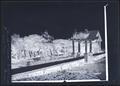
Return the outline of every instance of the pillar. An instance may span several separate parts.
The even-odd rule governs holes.
[[[85,62],[89,61],[88,60],[87,48],[87,40],[85,40],[85,55],[84,53]]]
[[[90,39],[90,53],[92,53],[92,41]]]
[[[80,53],[80,39],[78,42],[78,53]]]
[[[72,54],[75,54],[74,43],[74,39],[72,39],[72,44],[73,48],[72,46],[73,52]]]
[[[78,56],[80,56],[80,40],[78,40]]]
[[[99,51],[101,51],[101,41],[98,41],[99,47]]]
[[[87,40],[85,40],[85,53],[87,53]]]

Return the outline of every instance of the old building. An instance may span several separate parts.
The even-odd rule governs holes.
[[[99,31],[96,30],[90,31],[87,30],[83,32],[77,32],[74,34],[73,35],[72,39],[71,37],[72,41],[72,43],[73,49],[72,47],[73,51],[73,54],[85,55],[83,54],[88,53],[99,53],[101,50],[101,45],[102,39],[100,35]],[[79,44],[76,44],[77,43]],[[78,46],[75,46],[76,45]]]

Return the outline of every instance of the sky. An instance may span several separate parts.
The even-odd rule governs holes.
[[[84,31],[85,29],[92,30],[99,30],[100,33],[103,40],[103,46],[104,44],[104,13],[103,6],[107,3],[103,2],[91,2],[93,3],[87,2],[73,2],[38,2],[26,3],[20,2],[18,3],[12,2],[10,3],[6,3],[3,7],[2,11],[3,19],[3,23],[6,28],[7,26],[8,31],[12,34],[11,35],[15,34],[19,34],[22,37],[27,36],[33,34],[40,34],[44,32],[44,31],[48,31],[48,33],[56,39],[66,39],[71,37],[75,31]]]
[[[12,34],[17,33],[15,34],[19,34],[22,36],[33,34],[39,34],[47,30],[49,34],[53,35],[56,38],[67,38],[71,36],[71,35],[75,30],[80,31],[85,30],[83,29],[93,30],[97,30],[104,31],[104,24],[103,7],[104,3],[68,3],[62,2],[57,3],[53,2],[55,3],[10,3],[5,6],[4,6],[3,10],[4,24]]]

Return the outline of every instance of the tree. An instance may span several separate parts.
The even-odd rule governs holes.
[[[14,44],[17,40],[18,38],[19,40],[20,36],[21,35],[15,34],[11,36],[11,43]]]
[[[47,30],[44,30],[46,31],[42,34],[42,38],[43,37],[47,40],[49,41],[47,42],[51,42],[55,39],[53,37],[49,35]]]

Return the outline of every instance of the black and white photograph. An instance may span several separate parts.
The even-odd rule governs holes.
[[[7,38],[7,42],[9,50],[7,56],[9,53],[9,60],[6,60],[9,62],[10,74],[11,83],[27,83],[56,82],[94,82],[109,81],[109,67],[108,69],[109,64],[108,57],[109,59],[108,40],[108,17],[109,13],[108,12],[110,3],[106,2],[78,2],[53,2],[55,1],[49,2],[36,2],[20,2],[14,3],[16,2],[6,3],[3,7],[3,16],[4,24],[3,28],[7,33],[8,37]]]

